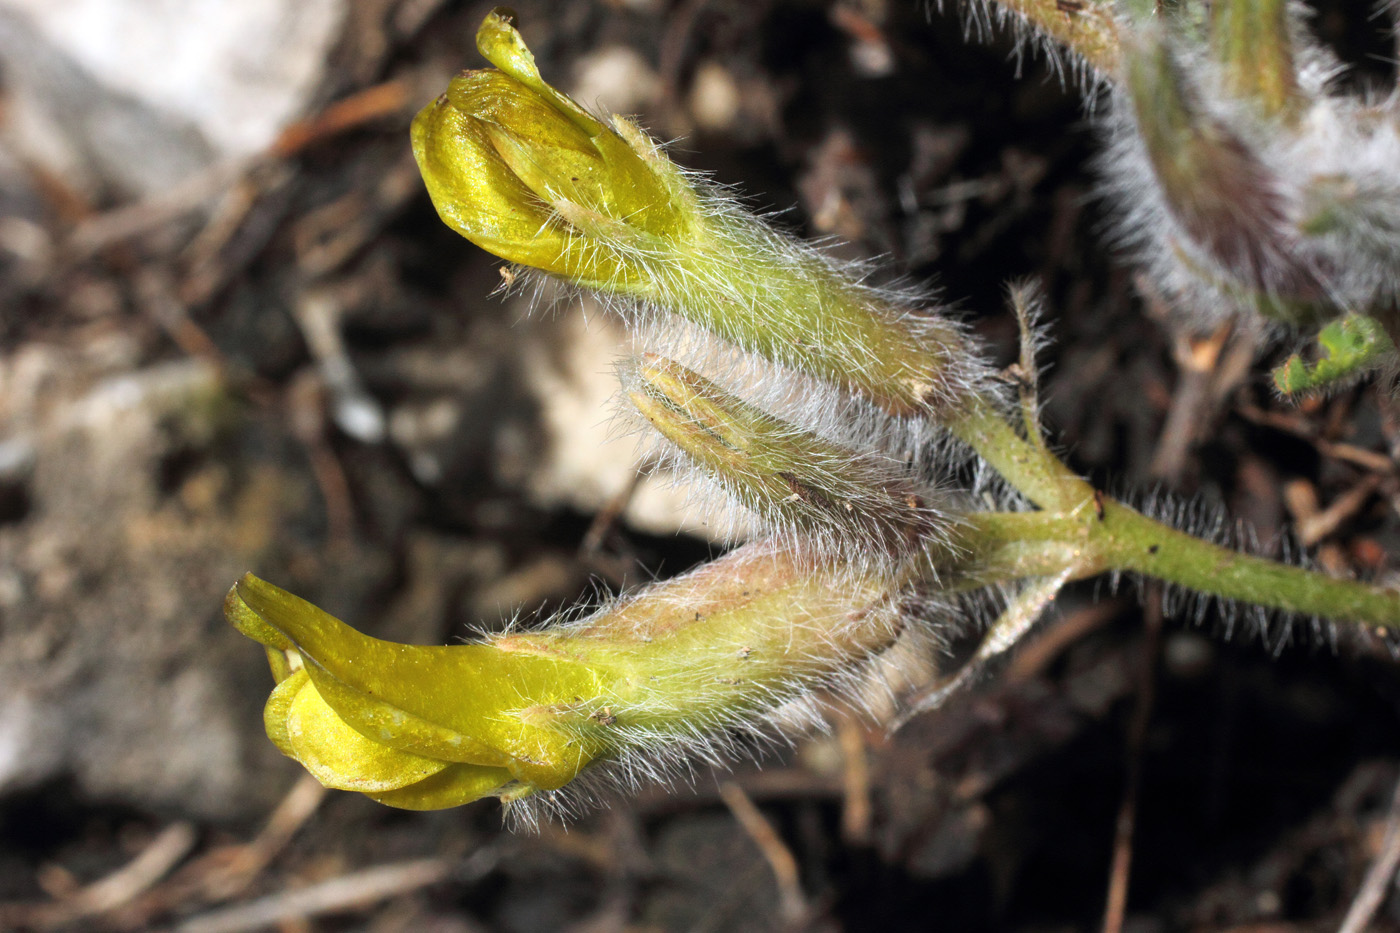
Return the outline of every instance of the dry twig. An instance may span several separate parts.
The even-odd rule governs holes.
[[[300,889],[284,891],[249,902],[209,912],[186,921],[176,928],[176,933],[240,933],[329,913],[354,910],[394,897],[450,880],[470,881],[485,875],[500,860],[497,846],[482,849],[464,862],[433,858],[383,865],[354,872]]]
[[[212,900],[225,900],[244,890],[288,844],[295,834],[317,810],[326,795],[326,789],[312,775],[304,774],[273,811],[262,831],[251,841],[235,848],[221,867],[207,875],[204,882],[206,896]]]
[[[1126,782],[1116,821],[1113,853],[1102,933],[1121,933],[1126,913],[1132,858],[1132,852],[1147,731],[1155,701],[1156,665],[1160,653],[1163,622],[1160,583],[1149,586],[1144,611],[1145,632],[1137,681],[1139,688],[1128,735],[1128,757]]]
[[[869,844],[872,820],[870,769],[863,731],[857,722],[846,717],[837,726],[837,736],[842,751],[843,769],[844,804],[842,814],[842,837],[848,844],[861,845]]]
[[[1370,867],[1339,929],[1339,933],[1361,933],[1369,928],[1372,918],[1394,886],[1395,875],[1400,863],[1400,783],[1398,781],[1390,806],[1385,835],[1379,854]]]
[[[56,903],[0,905],[0,929],[23,928],[51,929],[70,925],[80,920],[104,914],[127,904],[152,887],[189,853],[196,843],[197,834],[193,824],[180,821],[164,829],[131,861],[110,875],[79,889],[70,896]]]
[[[776,831],[741,787],[734,782],[726,782],[720,786],[720,795],[741,826],[756,844],[775,875],[779,890],[781,915],[787,923],[795,923],[807,914],[807,903],[801,888],[796,859]]]

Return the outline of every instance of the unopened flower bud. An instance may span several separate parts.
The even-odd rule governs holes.
[[[500,12],[489,14],[478,35],[478,48],[500,70],[467,72],[453,80],[446,94],[424,109],[413,122],[413,145],[427,188],[442,218],[464,236],[502,258],[676,314],[738,347],[867,399],[886,412],[900,416],[944,413],[964,401],[985,375],[960,328],[944,318],[911,310],[916,298],[870,288],[818,252],[779,235],[711,187],[679,170],[643,132],[619,116],[605,123],[544,82],[518,32]]]
[[[605,243],[579,227],[609,225],[617,235],[643,246],[649,238],[673,236],[688,224],[685,189],[667,160],[656,157],[644,136],[630,127],[627,139],[541,79],[531,54],[502,11],[489,13],[477,36],[479,51],[500,70],[466,71],[452,81],[446,94],[427,106],[415,119],[412,130],[413,149],[431,197],[445,223],[478,245],[503,258],[550,272],[589,286],[627,290],[641,285],[645,274],[614,245]]]
[[[1164,24],[1153,21],[1124,43],[1125,87],[1135,123],[1133,151],[1120,154],[1126,165],[1145,157],[1155,192],[1131,191],[1126,183],[1121,194],[1138,198],[1125,225],[1133,238],[1143,240],[1146,261],[1157,271],[1167,293],[1198,309],[1195,313],[1219,313],[1235,307],[1250,307],[1266,316],[1298,324],[1310,323],[1326,296],[1317,265],[1309,258],[1291,222],[1292,207],[1285,193],[1285,181],[1248,141],[1205,103],[1203,86],[1189,79]],[[1167,216],[1149,216],[1153,209],[1161,209]]]
[[[1263,116],[1290,119],[1296,117],[1305,100],[1301,94],[1295,68],[1286,0],[1215,0],[1210,7],[1210,37],[1215,57],[1222,68],[1226,90],[1235,98],[1250,102]]]
[[[796,533],[819,553],[831,552],[852,560],[888,562],[918,553],[929,540],[945,533],[952,516],[938,509],[942,502],[935,492],[914,481],[905,466],[880,453],[859,453],[781,420],[745,402],[678,363],[649,354],[625,376],[628,397],[646,419],[730,495],[759,516],[775,534]]]

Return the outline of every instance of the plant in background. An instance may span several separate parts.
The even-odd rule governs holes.
[[[1400,342],[1400,117],[1394,93],[1352,94],[1338,89],[1345,67],[1309,33],[1305,7],[1280,0],[1230,0],[1224,3],[1052,3],[988,0],[1001,15],[1019,14],[1023,25],[1046,42],[1052,56],[1062,42],[1073,62],[1109,88],[1108,151],[1103,161],[1106,195],[1116,214],[1117,237],[1147,272],[1156,291],[1192,329],[1208,329],[1231,317],[1252,317],[1317,335],[1313,365],[1296,355],[1273,373],[1276,386],[1283,394],[1318,391],[1395,363]]]
[[[1293,619],[1330,620],[1387,633],[1400,627],[1400,593],[1236,553],[1172,528],[1090,487],[1049,450],[1039,427],[1035,357],[1037,294],[1024,287],[1010,293],[1023,335],[1020,362],[1004,375],[991,370],[979,345],[924,295],[871,288],[860,269],[846,268],[768,228],[704,180],[682,171],[630,121],[595,117],[544,82],[514,25],[499,11],[486,17],[477,44],[496,69],[464,73],[414,121],[413,146],[434,204],[447,224],[492,253],[604,294],[635,326],[639,355],[622,366],[623,393],[646,430],[715,492],[721,514],[748,513],[759,530],[747,543],[685,575],[628,593],[585,616],[442,648],[398,645],[370,638],[251,574],[228,593],[229,621],[266,647],[277,684],[265,709],[269,737],[323,782],[399,807],[435,809],[488,796],[557,808],[581,797],[564,789],[665,778],[678,768],[819,723],[825,702],[858,703],[868,679],[979,625],[981,645],[959,673],[907,701],[907,713],[934,705],[1022,638],[1065,583],[1102,574],[1137,573],[1223,602],[1270,609],[1278,620],[1264,634],[1281,644]],[[1122,65],[1136,148],[1117,160],[1161,195],[1133,229],[1157,222],[1169,256],[1156,271],[1184,307],[1216,298],[1275,315],[1308,296],[1311,320],[1335,318],[1330,357],[1307,371],[1309,379],[1374,351],[1390,324],[1379,305],[1344,309],[1376,316],[1342,317],[1331,284],[1304,295],[1303,284],[1332,269],[1316,258],[1348,237],[1386,241],[1361,204],[1316,236],[1317,252],[1299,253],[1314,234],[1277,232],[1299,215],[1243,215],[1280,192],[1272,182],[1243,186],[1256,157],[1223,122],[1246,111],[1197,109],[1166,25],[1113,17],[1093,6],[1093,41],[1053,31],[1105,75]],[[1231,76],[1231,66],[1262,54],[1231,17],[1264,15],[1247,0],[1237,0],[1197,29],[1239,36],[1250,52],[1220,40],[1205,74],[1240,98],[1273,95],[1279,106],[1246,117],[1303,128],[1291,88]],[[1388,283],[1336,273],[1334,279],[1380,302]],[[1213,207],[1211,183],[1249,202]],[[1031,22],[1068,13],[1016,7]],[[991,620],[975,607],[1000,606]]]

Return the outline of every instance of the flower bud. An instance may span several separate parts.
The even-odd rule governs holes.
[[[908,475],[903,465],[879,453],[859,453],[783,421],[739,399],[676,362],[648,354],[626,375],[628,397],[649,423],[744,506],[757,514],[775,534],[796,532],[818,550],[857,560],[888,560],[921,551],[925,541],[944,532],[951,517],[936,508],[940,501]]]
[[[1143,12],[1123,38],[1123,84],[1115,109],[1120,116],[1109,174],[1123,213],[1118,228],[1151,272],[1155,289],[1199,331],[1213,327],[1228,314],[1260,315],[1312,332],[1349,315],[1365,315],[1382,328],[1389,340],[1358,353],[1342,347],[1351,338],[1336,330],[1323,339],[1320,366],[1311,372],[1299,357],[1279,372],[1278,384],[1290,391],[1312,391],[1396,359],[1387,345],[1400,338],[1399,291],[1400,172],[1396,172],[1396,125],[1392,108],[1334,92],[1329,54],[1309,39],[1297,6],[1282,0],[1220,0],[1196,23],[1183,14]]]
[[[1162,237],[1142,244],[1169,293],[1183,292],[1192,305],[1206,305],[1205,295],[1224,296],[1214,302],[1251,307],[1267,316],[1294,323],[1309,323],[1316,315],[1327,290],[1294,231],[1285,181],[1249,143],[1205,104],[1202,87],[1190,81],[1162,24],[1154,21],[1124,44],[1125,84],[1138,138],[1162,207],[1170,219],[1163,225],[1134,219],[1127,222],[1135,238]],[[1244,58],[1249,47],[1236,51]]]
[[[465,72],[413,121],[413,147],[431,197],[445,223],[497,256],[676,314],[744,350],[868,399],[885,412],[900,416],[939,413],[964,402],[984,373],[960,328],[948,320],[910,310],[918,298],[870,288],[818,252],[777,234],[710,186],[685,175],[636,126],[616,116],[608,126],[543,81],[518,32],[500,12],[489,14],[478,35],[478,49],[500,70]]]
[[[1304,102],[1295,71],[1286,0],[1215,0],[1210,7],[1210,36],[1216,60],[1222,68],[1226,91],[1235,98],[1250,101],[1262,115],[1290,119],[1296,117]]]
[[[658,156],[644,136],[622,120],[614,121],[626,138],[541,80],[532,55],[502,11],[489,13],[478,33],[478,48],[499,70],[466,71],[450,83],[447,93],[420,111],[412,126],[413,150],[431,197],[442,219],[465,237],[498,256],[591,286],[626,290],[638,288],[645,276],[625,254],[627,248],[644,249],[650,240],[675,234],[687,224],[685,187],[668,161]],[[607,227],[613,236],[602,240],[580,227]]]

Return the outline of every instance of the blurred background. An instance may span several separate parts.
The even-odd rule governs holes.
[[[263,737],[260,709],[271,683],[261,651],[222,621],[222,594],[249,569],[380,638],[435,644],[688,567],[717,550],[678,492],[608,431],[613,359],[627,350],[618,324],[589,302],[500,298],[500,264],[443,227],[428,204],[408,148],[408,120],[462,68],[481,66],[472,37],[489,4],[413,0],[0,0],[0,930],[365,931],[1095,929],[1134,930],[1335,930],[1374,858],[1399,846],[1391,812],[1400,755],[1400,678],[1384,648],[1333,650],[1325,634],[1303,632],[1279,653],[1210,616],[1167,619],[1101,587],[1072,591],[1004,674],[888,736],[882,723],[851,720],[768,759],[618,800],[570,826],[511,836],[494,801],[441,813],[403,813],[317,787]],[[545,77],[588,105],[634,115],[685,164],[741,188],[752,205],[851,259],[882,257],[893,275],[937,284],[1007,364],[1016,330],[1003,305],[1006,282],[1037,277],[1051,296],[1046,417],[1075,468],[1114,489],[1172,492],[1245,520],[1266,543],[1289,527],[1329,570],[1380,579],[1396,571],[1400,407],[1369,385],[1295,408],[1273,398],[1264,365],[1289,348],[1247,330],[1179,335],[1105,243],[1092,191],[1095,132],[1078,93],[1008,42],[909,0],[543,0],[515,7]],[[1394,85],[1389,38],[1365,5],[1327,2],[1313,24],[1368,88]],[[1385,906],[1377,923],[1400,930],[1400,912]]]

